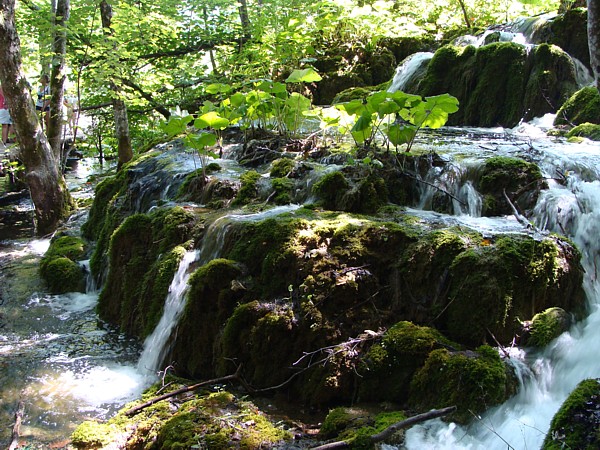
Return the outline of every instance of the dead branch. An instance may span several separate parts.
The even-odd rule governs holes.
[[[23,401],[19,401],[18,407],[15,413],[15,422],[13,427],[12,436],[12,440],[10,445],[8,449],[13,450],[17,449],[19,446],[18,440],[20,435],[20,429],[25,408]]]
[[[230,381],[241,381],[241,366],[240,364],[234,374],[210,380],[205,381],[181,388],[171,392],[152,398],[144,403],[125,411],[125,416],[131,417],[147,407],[165,399],[170,398],[183,393],[192,391],[204,386],[224,383]]]
[[[519,212],[515,205],[513,203],[508,196],[505,190],[503,190],[503,194],[512,211],[513,211],[513,214],[519,223],[528,228],[532,228],[532,224],[521,214]]]
[[[464,206],[467,206],[467,204],[446,190],[434,184],[423,179],[408,172],[402,172],[402,174],[407,176],[417,181],[418,182],[425,184],[431,187],[436,189],[446,195],[455,200],[459,203]]]
[[[401,429],[407,428],[419,423],[450,414],[456,410],[456,406],[452,406],[441,409],[429,411],[429,412],[417,415],[393,424],[379,433],[370,436],[370,442],[374,444],[385,440]],[[350,448],[350,444],[345,441],[337,441],[334,442],[315,447],[311,450],[325,450]]]

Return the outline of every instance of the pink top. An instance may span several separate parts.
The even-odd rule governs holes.
[[[5,102],[5,100],[4,96],[2,92],[0,92],[0,109],[7,109]]]

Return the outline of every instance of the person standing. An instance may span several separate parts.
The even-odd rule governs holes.
[[[2,126],[2,143],[7,145],[9,134],[12,128],[12,121],[8,107],[6,99],[3,93],[2,87],[0,84],[0,123]]]
[[[42,118],[42,127],[46,126],[46,130],[49,124],[50,98],[50,92],[49,77],[47,74],[43,74],[39,79],[40,85],[37,92],[36,110],[41,112]]]

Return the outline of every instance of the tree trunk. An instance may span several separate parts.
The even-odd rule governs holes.
[[[118,143],[118,170],[133,158],[133,154],[128,123],[128,115],[126,105],[122,98],[120,86],[111,79],[110,87],[113,92],[113,110],[115,125],[115,130]],[[112,34],[111,26],[112,16],[112,7],[106,0],[102,0],[100,4],[101,16],[103,29],[106,34]],[[118,67],[112,67],[113,70],[118,73]],[[119,73],[115,78],[121,77]]]
[[[38,235],[44,235],[56,229],[60,221],[67,216],[73,207],[73,201],[68,191],[57,161],[39,122],[29,90],[28,83],[22,71],[20,43],[14,20],[15,0],[0,0],[0,70],[0,77],[5,95],[9,102],[9,106],[20,148],[19,157],[25,167],[25,177],[35,209],[36,231]]]
[[[250,23],[248,9],[246,0],[239,0],[239,13],[242,30],[244,41],[250,40],[251,36],[251,25]]]
[[[600,0],[588,0],[588,41],[590,56],[590,62],[592,69],[596,88],[600,91]]]
[[[63,111],[65,72],[65,61],[67,37],[66,32],[66,25],[69,19],[70,11],[70,0],[58,0],[53,19],[53,57],[51,78],[51,84],[50,115],[47,136],[55,156],[59,162],[61,169],[67,156],[62,154],[63,140]]]

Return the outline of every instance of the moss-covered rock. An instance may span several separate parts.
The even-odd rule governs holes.
[[[190,239],[197,220],[194,215],[180,207],[157,209],[150,214],[136,214],[128,217],[112,234],[108,251],[110,263],[106,282],[100,294],[97,309],[103,319],[118,325],[121,330],[137,336],[146,336],[157,323],[171,281],[183,254],[183,249],[177,247]]]
[[[296,164],[294,160],[290,158],[281,158],[273,161],[271,166],[270,175],[273,178],[277,178],[288,177],[295,167]]]
[[[576,137],[584,137],[596,141],[600,141],[600,124],[592,124],[587,122],[576,126],[567,133],[567,138]]]
[[[600,416],[598,412],[600,408],[600,379],[587,379],[580,382],[563,404],[552,420],[550,428],[542,446],[542,450],[557,450],[566,448],[588,450],[600,448]]]
[[[334,171],[323,176],[314,186],[313,191],[322,201],[324,207],[328,209],[361,213],[374,213],[382,206],[386,204],[388,200],[388,191],[384,179],[374,174],[363,177],[357,177],[357,180],[350,182],[341,171]]]
[[[370,437],[381,432],[396,423],[406,419],[405,413],[398,411],[376,412],[361,408],[355,407],[339,407],[330,411],[324,421],[320,430],[319,435],[325,438],[331,438],[336,437],[337,440],[344,441],[348,444],[348,448],[358,450],[362,449],[366,450],[374,448]],[[385,443],[390,444],[400,444],[402,439],[396,439],[393,434]],[[400,432],[396,434],[401,437],[404,433]]]
[[[359,382],[358,400],[363,401],[387,401],[403,403],[407,401],[411,381],[415,372],[421,368],[431,352],[436,349],[445,348],[459,349],[459,345],[448,340],[434,328],[417,326],[409,322],[399,322],[388,329],[379,342],[371,346],[362,359],[362,363],[359,371],[362,377]]]
[[[569,311],[581,314],[584,308],[583,294],[581,287],[583,273],[579,264],[579,252],[556,237],[548,237],[538,240],[525,236],[506,236],[498,237],[493,243],[487,240],[459,254],[450,264],[450,275],[453,280],[448,292],[449,298],[454,299],[448,304],[443,317],[443,323],[449,337],[459,342],[475,345],[486,341],[493,335],[502,343],[509,343],[520,330],[519,318],[530,317],[534,311],[542,311],[551,306],[560,306]],[[575,257],[575,266],[566,267],[564,263]]]
[[[50,293],[55,294],[60,294],[68,292],[83,292],[86,286],[85,279],[85,272],[82,266],[77,262],[83,259],[87,251],[87,245],[84,240],[78,237],[65,235],[56,237],[52,240],[49,248],[40,262],[40,274],[47,284]]]
[[[477,190],[484,196],[482,216],[513,215],[513,210],[506,198],[504,193],[522,214],[526,214],[535,206],[541,190],[548,187],[537,164],[530,163],[520,158],[508,157],[493,157],[486,161],[481,170],[476,186]]]
[[[589,86],[581,89],[574,93],[561,107],[558,111],[554,123],[555,126],[562,125],[578,125],[586,123],[590,123],[600,125],[600,92],[595,87]]]
[[[530,322],[524,323],[525,332],[522,341],[524,345],[543,347],[547,345],[554,339],[564,332],[568,330],[573,321],[571,315],[561,308],[557,307],[553,307],[546,310],[535,315]]]
[[[481,346],[476,351],[452,352],[446,349],[439,349],[432,351],[424,365],[417,373],[413,379],[411,386],[410,401],[412,405],[424,411],[435,408],[441,408],[449,406],[456,406],[458,410],[449,417],[464,424],[473,418],[473,414],[477,414],[507,399],[510,393],[515,391],[508,385],[513,381],[507,375],[505,366],[495,349],[487,346]]]
[[[180,399],[176,402],[168,399],[149,406],[133,417],[128,417],[123,413],[136,404],[128,405],[114,417],[104,424],[88,421],[78,426],[72,435],[72,442],[75,447],[81,449],[106,448],[127,441],[127,448],[144,448],[148,450],[206,448],[218,450],[240,449],[251,450],[283,445],[292,437],[290,433],[277,426],[251,402],[239,399],[229,392],[219,391]],[[158,385],[147,390],[141,399],[146,400],[154,395],[158,388],[164,391],[165,386]],[[166,390],[170,391],[182,387],[181,380],[170,379],[170,384]]]
[[[257,184],[260,178],[260,174],[254,170],[250,170],[242,174],[240,178],[240,188],[236,197],[233,202],[234,205],[242,205],[247,204],[256,199],[258,195],[258,191]]]
[[[500,126],[511,127],[516,125],[521,121],[556,111],[577,89],[575,70],[572,62],[566,53],[559,48],[547,45],[539,46],[529,53],[524,46],[515,43],[499,42],[476,48],[471,46],[463,47],[446,46],[437,50],[418,89],[419,95],[428,96],[448,93],[458,98],[460,103],[460,109],[449,117],[448,125]]]

